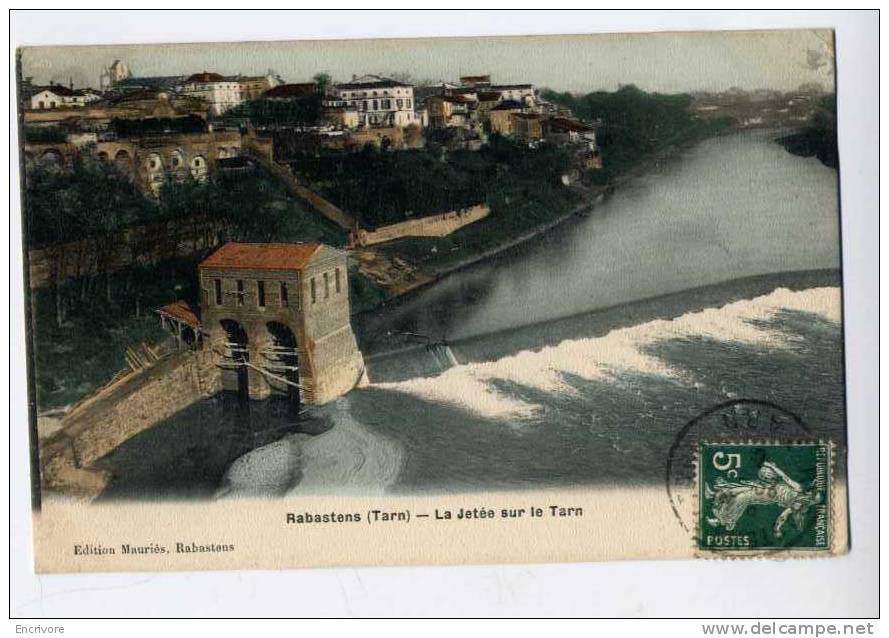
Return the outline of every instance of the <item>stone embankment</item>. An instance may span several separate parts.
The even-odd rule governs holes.
[[[206,351],[184,351],[167,355],[150,365],[117,377],[110,383],[76,405],[62,418],[57,430],[40,443],[41,477],[44,490],[89,499],[101,493],[111,477],[95,466],[96,462],[129,439],[163,421],[196,402],[220,392],[219,381],[213,353]]]

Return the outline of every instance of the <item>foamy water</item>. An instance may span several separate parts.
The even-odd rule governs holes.
[[[525,351],[490,362],[458,365],[435,377],[418,378],[392,383],[376,383],[371,386],[453,406],[487,418],[513,420],[534,416],[541,406],[499,392],[492,382],[496,380],[508,381],[549,393],[571,393],[575,391],[564,379],[566,374],[590,380],[618,380],[622,374],[646,374],[689,385],[700,383],[645,352],[650,346],[666,340],[701,338],[752,345],[779,350],[793,346],[782,333],[755,325],[773,318],[781,310],[811,313],[838,325],[841,320],[841,290],[834,286],[796,291],[780,288],[766,295],[680,316],[671,320],[657,320],[615,330],[602,337],[567,340],[557,345],[536,351]]]

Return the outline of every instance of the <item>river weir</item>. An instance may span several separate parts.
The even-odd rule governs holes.
[[[709,139],[629,182],[590,215],[555,229],[540,238],[459,272],[357,322],[356,331],[368,370],[363,387],[316,411],[334,426],[314,438],[298,433],[254,451],[231,466],[224,482],[224,495],[343,493],[421,493],[607,483],[652,483],[662,480],[666,450],[677,430],[696,413],[721,401],[757,395],[803,414],[816,433],[841,439],[844,421],[839,235],[835,172],[814,160],[789,155],[766,131]]]

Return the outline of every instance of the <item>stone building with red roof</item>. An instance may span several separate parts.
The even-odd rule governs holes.
[[[363,361],[351,326],[346,253],[321,243],[248,243],[228,242],[199,264],[201,324],[205,345],[219,355],[224,389],[238,392],[242,397],[263,398],[273,394],[290,396],[295,402],[325,403],[351,390],[363,375]]]
[[[204,71],[189,76],[175,87],[175,91],[180,95],[205,101],[209,106],[209,112],[213,115],[218,116],[241,103],[243,99],[241,83],[237,78],[228,78],[213,72]]]

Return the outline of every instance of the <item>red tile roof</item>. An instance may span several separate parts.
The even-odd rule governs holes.
[[[186,301],[180,300],[157,309],[158,314],[169,316],[190,326],[195,328],[200,327],[201,323],[196,313]]]
[[[226,79],[221,75],[216,73],[204,71],[205,72],[194,74],[188,77],[186,81],[191,82],[205,83],[212,82],[220,82]]]
[[[321,243],[247,243],[229,242],[222,246],[199,264],[199,268],[239,268],[265,270],[300,270],[304,268],[309,259],[320,247]]]
[[[61,85],[50,85],[46,86],[40,87],[38,92],[43,92],[41,91],[47,90],[59,96],[72,96],[76,93],[68,87]]]

